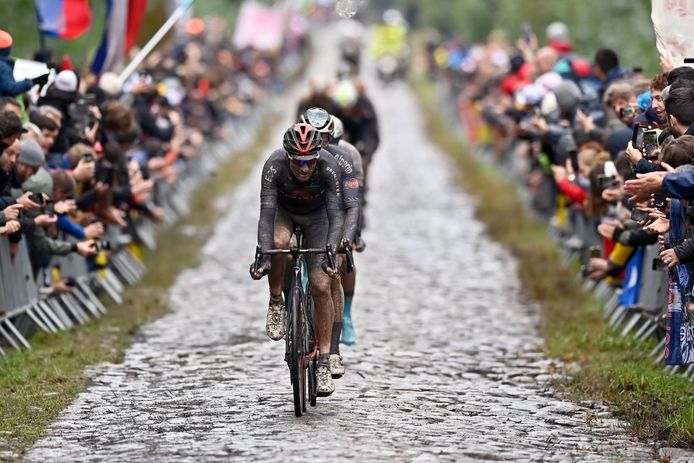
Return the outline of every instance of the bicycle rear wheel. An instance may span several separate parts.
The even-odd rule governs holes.
[[[310,285],[307,290],[305,310],[304,312],[306,320],[305,338],[306,350],[307,353],[312,353],[317,342],[313,320],[313,302],[310,293]],[[317,386],[316,375],[317,359],[308,360],[307,376],[308,375],[308,395],[310,406],[316,406],[317,393],[316,384]]]
[[[302,366],[302,360],[306,354],[305,347],[305,339],[304,330],[305,330],[303,301],[301,292],[299,288],[293,288],[291,296],[289,310],[289,320],[288,343],[290,375],[293,391],[294,410],[297,417],[300,417],[305,410],[306,388],[306,371]]]

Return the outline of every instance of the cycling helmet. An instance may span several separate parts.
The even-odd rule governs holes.
[[[334,139],[338,139],[343,136],[344,132],[344,127],[342,121],[337,117],[331,114],[331,118],[333,123],[333,127],[332,136]]]
[[[351,107],[356,103],[359,96],[357,86],[350,80],[343,80],[338,82],[333,89],[332,94],[333,101],[341,108],[347,108]]]
[[[314,127],[309,124],[303,123],[296,123],[285,132],[283,140],[283,147],[290,157],[299,160],[308,160],[316,158],[322,145],[322,141],[319,133]]]
[[[300,117],[300,122],[311,125],[312,126],[321,133],[332,133],[333,129],[333,122],[329,113],[325,109],[317,107],[313,107],[306,110]]]

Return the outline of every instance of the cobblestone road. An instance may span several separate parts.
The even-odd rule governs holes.
[[[205,248],[201,266],[184,272],[172,289],[173,313],[146,327],[121,364],[99,366],[90,372],[94,384],[66,410],[28,454],[27,461],[377,461],[469,461],[492,460],[533,461],[652,461],[657,453],[652,446],[633,442],[602,407],[573,404],[556,398],[547,386],[552,364],[537,353],[536,308],[520,303],[515,263],[500,246],[490,241],[473,215],[471,200],[456,188],[451,166],[427,139],[413,97],[404,86],[394,86],[378,93],[371,83],[385,138],[372,170],[366,253],[358,257],[359,277],[353,315],[359,336],[358,345],[343,350],[349,373],[337,383],[337,391],[300,419],[293,417],[288,372],[282,361],[283,343],[269,342],[264,333],[267,282],[251,282],[247,272],[254,248],[258,208],[259,169],[219,206],[226,212]],[[276,141],[287,121],[277,127]]]

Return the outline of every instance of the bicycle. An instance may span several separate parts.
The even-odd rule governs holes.
[[[302,249],[302,232],[300,227],[295,227],[294,234],[296,238],[297,246],[286,249],[275,249],[263,251],[260,246],[256,247],[254,268],[259,268],[261,256],[286,254],[292,256],[291,271],[291,281],[286,295],[287,325],[285,340],[285,359],[290,371],[290,380],[292,385],[295,417],[299,417],[306,412],[306,395],[308,386],[308,396],[310,405],[315,407],[317,398],[316,383],[316,372],[318,357],[318,342],[313,317],[313,302],[310,296],[310,285],[304,290],[302,282],[302,274],[305,260],[304,256],[308,254],[320,254],[327,253],[329,266],[335,268],[335,257],[332,246],[328,245],[325,249],[315,248]]]

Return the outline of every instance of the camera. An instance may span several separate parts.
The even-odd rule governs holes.
[[[583,278],[587,278],[590,272],[589,267],[590,259],[596,258],[600,258],[602,254],[601,247],[599,246],[591,246],[588,250],[588,258],[585,260],[585,264],[581,266],[581,271]]]
[[[608,188],[615,187],[619,186],[619,181],[616,177],[612,176],[602,175],[598,175],[597,180],[598,187],[600,190],[604,190]]]
[[[42,207],[45,203],[44,196],[42,193],[38,192],[33,192],[29,197],[29,199],[35,203],[41,205]]]
[[[77,132],[81,133],[87,129],[91,129],[97,121],[97,120],[89,109],[96,104],[96,96],[92,94],[85,94],[79,98],[76,102],[72,103],[68,108],[68,114],[74,128]]]
[[[101,240],[97,241],[94,241],[94,246],[97,251],[109,251],[112,249],[111,242],[107,240]]]
[[[51,200],[47,200],[44,205],[44,211],[49,217],[53,217],[55,215],[54,208],[54,202]]]
[[[110,185],[113,181],[114,168],[105,165],[102,163],[100,163],[96,166],[94,178],[96,183],[101,183]]]
[[[636,116],[641,113],[641,109],[637,106],[625,106],[620,108],[620,118],[630,118]]]

